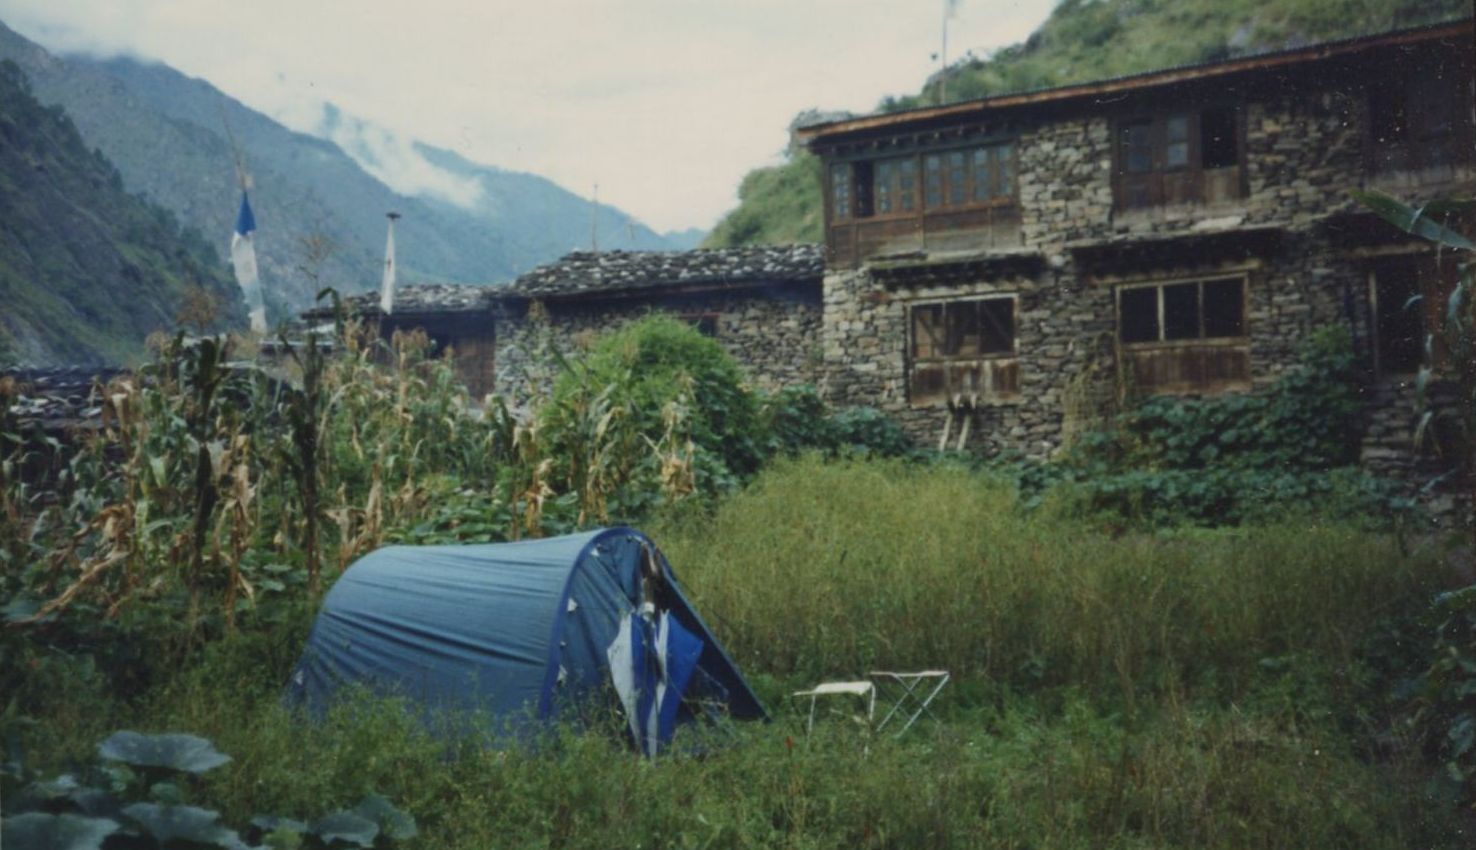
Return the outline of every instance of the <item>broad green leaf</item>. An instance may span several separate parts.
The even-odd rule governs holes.
[[[103,845],[103,841],[118,830],[119,825],[112,820],[69,814],[56,815],[41,813],[29,813],[5,818],[0,824],[0,847],[30,850],[99,850]]]
[[[352,844],[362,847],[371,847],[380,831],[378,824],[373,820],[360,815],[352,811],[345,810],[324,816],[312,824],[311,831],[315,834],[326,844],[341,842]]]
[[[148,735],[126,730],[115,733],[97,746],[101,757],[140,767],[172,769],[197,774],[203,773],[230,761],[230,757],[218,752],[209,740],[188,734],[170,734]]]
[[[192,806],[136,803],[124,808],[123,814],[138,825],[162,845],[177,841],[231,848],[242,846],[239,836],[232,830],[221,824],[218,812]]]
[[[1354,190],[1352,196],[1376,214],[1403,230],[1418,236],[1450,247],[1476,251],[1476,243],[1459,233],[1429,218],[1427,210],[1432,214],[1437,210],[1445,213],[1453,202],[1432,202],[1421,208],[1415,208],[1385,193],[1375,190]]]

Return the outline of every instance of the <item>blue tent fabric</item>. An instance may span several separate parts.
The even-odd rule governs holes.
[[[706,700],[718,694],[734,719],[764,718],[761,703],[682,593],[668,564],[648,538],[634,529],[619,527],[560,537],[500,544],[380,548],[355,562],[329,590],[288,688],[288,702],[321,712],[343,686],[355,684],[417,700],[432,709],[470,709],[509,719],[557,717],[562,706],[599,694],[610,680],[606,652],[623,623],[642,604],[642,567],[650,552],[660,572],[659,605],[694,639],[680,644],[689,653],[701,653],[687,671],[694,688],[701,682]]]

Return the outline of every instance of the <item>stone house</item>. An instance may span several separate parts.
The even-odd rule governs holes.
[[[818,245],[748,247],[667,252],[574,252],[554,263],[527,272],[508,285],[490,291],[497,310],[498,391],[516,399],[526,395],[530,334],[540,327],[563,351],[575,350],[596,334],[652,312],[664,312],[689,322],[715,340],[747,368],[755,384],[766,389],[815,382],[819,376],[823,254]]]
[[[1406,307],[1412,295],[1448,286],[1453,263],[1437,263],[1434,250],[1361,211],[1348,190],[1370,186],[1415,199],[1471,191],[1476,174],[1472,22],[1468,20],[1121,78],[800,127],[798,136],[822,159],[825,185],[824,380],[834,403],[878,405],[925,442],[1049,455],[1116,390],[1198,395],[1262,388],[1295,362],[1300,342],[1319,325],[1345,324],[1374,376],[1367,460],[1371,466],[1406,463],[1413,381],[1437,298],[1426,299],[1428,316]]]
[[[380,312],[377,292],[348,298],[346,308],[361,319],[378,324],[380,335],[388,339],[396,330],[425,329],[439,350],[450,348],[457,373],[475,399],[495,391],[519,405],[538,390],[529,381],[540,368],[540,347],[550,345],[564,352],[576,351],[595,335],[652,312],[662,312],[692,323],[746,365],[756,385],[769,389],[819,380],[823,255],[818,245],[748,247],[667,252],[574,252],[553,263],[533,269],[505,286],[483,287],[431,284],[401,288],[389,316]],[[303,314],[311,322],[330,318],[330,311],[320,308]]]

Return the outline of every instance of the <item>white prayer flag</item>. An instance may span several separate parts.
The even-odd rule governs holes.
[[[241,205],[232,238],[230,252],[236,278],[241,289],[249,314],[252,332],[265,333],[267,329],[263,298],[254,246],[255,221],[246,193],[243,189]]]

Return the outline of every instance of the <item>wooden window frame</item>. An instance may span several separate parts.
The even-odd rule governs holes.
[[[1114,302],[1118,343],[1126,350],[1167,349],[1186,346],[1245,345],[1249,343],[1249,275],[1242,273],[1205,275],[1121,284],[1115,287]],[[1241,287],[1241,334],[1237,336],[1213,337],[1204,336],[1205,319],[1204,310],[1204,284],[1232,280],[1239,282]],[[1198,324],[1200,336],[1194,338],[1170,340],[1165,338],[1166,330],[1164,288],[1195,282],[1198,286]],[[1127,342],[1122,339],[1123,318],[1122,309],[1122,293],[1135,290],[1156,289],[1158,340]]]
[[[1239,169],[1235,190],[1236,198],[1245,196],[1245,144],[1243,111],[1238,104],[1210,104],[1126,114],[1114,120],[1112,131],[1114,209],[1123,211],[1152,209],[1175,205],[1204,203],[1208,183],[1207,172],[1230,167]],[[1228,110],[1231,114],[1237,164],[1214,169],[1204,169],[1204,115],[1215,110]],[[1143,171],[1129,171],[1128,154],[1125,132],[1130,126],[1148,124],[1149,167]],[[1186,161],[1181,165],[1168,164],[1169,125],[1172,120],[1183,117],[1186,121]],[[1194,189],[1192,198],[1169,202],[1163,178],[1169,175],[1190,180]],[[1128,203],[1128,185],[1135,180],[1145,180],[1149,196],[1145,203]]]
[[[827,172],[827,214],[831,223],[840,224],[864,220],[869,221],[902,219],[935,213],[953,212],[1014,206],[1018,201],[1018,139],[1010,138],[985,144],[924,150],[911,154],[832,162]],[[974,200],[976,171],[972,161],[974,152],[980,150],[996,150],[1008,148],[1008,194],[994,195],[983,201]],[[947,203],[950,182],[945,178],[948,168],[946,158],[952,154],[964,156],[962,204]],[[836,216],[834,181],[837,167],[844,168],[850,182],[848,186],[850,199],[847,217]],[[945,202],[933,207],[927,203],[928,183],[928,159],[934,156],[940,157],[940,193]],[[913,170],[911,191],[904,193],[905,182],[902,167],[903,162],[909,162]],[[858,163],[866,163],[866,178],[871,184],[865,192],[861,191]],[[997,154],[988,167],[991,181],[999,181],[999,159]],[[871,199],[869,213],[860,208],[857,199],[864,194]],[[884,193],[892,209],[884,211],[880,207]],[[911,209],[904,209],[903,194],[911,198]],[[895,175],[884,188],[880,180],[887,175]]]
[[[1018,201],[1018,144],[1016,138],[982,144],[923,151],[920,155],[922,182],[922,212],[926,214],[956,212],[1012,206]],[[990,152],[986,169],[991,187],[999,182],[1000,162],[998,151],[1008,147],[1009,178],[1007,194],[992,194],[984,200],[976,200],[978,185],[974,156],[979,151]],[[948,178],[951,168],[947,158],[953,155],[963,156],[962,177],[962,202],[954,203],[949,200],[953,184]],[[928,159],[938,156],[939,196],[940,201],[936,206],[927,203]]]
[[[926,406],[938,403],[941,399],[930,398],[918,399],[913,394],[913,377],[919,367],[983,364],[993,362],[1016,361],[1019,355],[1019,293],[1010,292],[971,295],[954,298],[932,298],[906,302],[904,318],[906,328],[905,341],[906,385],[910,406]],[[951,305],[974,304],[987,301],[1005,301],[1009,303],[1011,323],[1009,338],[1009,351],[982,352],[971,354],[948,354],[919,357],[915,313],[920,308],[942,307],[939,316],[941,325],[946,328],[948,324],[948,310]],[[996,395],[994,400],[1014,398],[1019,391]]]

